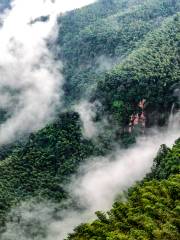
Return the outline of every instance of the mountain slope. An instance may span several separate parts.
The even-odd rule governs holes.
[[[69,235],[68,239],[91,239],[130,240],[150,240],[154,239],[159,240],[166,240],[170,239],[177,240],[180,238],[179,223],[180,219],[179,215],[180,203],[180,176],[179,172],[180,152],[180,141],[178,141],[171,151],[170,149],[164,158],[161,154],[161,164],[158,164],[153,172],[157,171],[159,175],[159,179],[167,170],[169,177],[165,180],[154,180],[148,181],[146,180],[141,184],[136,185],[130,192],[127,201],[121,201],[114,203],[113,207],[107,214],[100,212],[96,212],[98,219],[91,223],[81,225],[75,229],[74,234]],[[157,158],[154,163],[157,163]],[[171,168],[172,172],[169,171]]]
[[[64,17],[59,19],[61,25],[60,29],[59,42],[61,48],[60,55],[65,64],[64,74],[66,80],[65,89],[67,102],[81,99],[81,97],[91,93],[92,88],[94,87],[101,78],[102,72],[106,72],[123,59],[134,49],[141,44],[147,34],[159,27],[166,18],[175,14],[180,10],[180,6],[179,1],[173,0],[153,0],[149,1],[123,0],[113,0],[111,1],[100,1],[95,4],[83,9],[71,12]]]
[[[12,145],[0,147],[0,233],[6,229],[7,217],[10,211],[23,201],[35,199],[39,202],[47,200],[58,205],[64,200],[69,200],[65,187],[71,178],[72,174],[76,173],[80,164],[85,163],[88,157],[103,156],[114,150],[114,146],[124,148],[135,142],[135,137],[140,134],[146,134],[146,127],[157,125],[165,126],[171,114],[175,113],[180,107],[179,99],[176,93],[179,88],[180,78],[180,44],[180,5],[179,0],[101,0],[84,8],[67,13],[59,17],[59,36],[57,42],[59,49],[56,57],[64,62],[65,92],[65,105],[68,110],[64,113],[60,113],[56,120],[43,129]],[[143,183],[139,183],[135,188],[130,189],[127,202],[116,202],[108,217],[101,213],[97,213],[99,219],[92,223],[78,227],[68,239],[107,239],[111,240],[120,239],[179,239],[178,215],[179,211],[179,179],[180,143],[178,140],[172,150],[163,145],[153,165],[152,171],[146,178]],[[68,109],[74,109],[74,104],[85,99],[93,103],[98,102],[97,116],[92,120],[102,128],[97,138],[89,140],[82,135],[82,124],[79,114]],[[139,118],[143,114],[145,118],[143,129],[132,126],[131,117]],[[0,116],[0,122],[4,118]],[[15,219],[18,224],[19,219]]]
[[[174,102],[178,109],[179,103],[178,96],[175,96],[174,92],[180,81],[180,73],[179,50],[180,16],[178,13],[177,15],[164,21],[163,26],[148,35],[138,49],[132,52],[121,64],[116,66],[113,70],[106,74],[105,79],[100,82],[97,88],[95,99],[100,101],[103,107],[103,111],[113,116],[120,126],[127,126],[131,115],[140,111],[139,103],[142,99],[146,99],[145,111],[147,115],[147,124],[150,125],[157,123],[162,124],[168,120],[168,111],[169,113]],[[119,102],[119,108],[116,103]]]
[[[50,199],[54,202],[61,202],[62,199],[67,197],[66,193],[63,187],[69,180],[71,174],[75,172],[80,163],[94,152],[93,146],[91,142],[82,138],[79,117],[77,113],[63,113],[56,122],[48,126],[37,133],[30,136],[29,140],[24,147],[16,148],[10,156],[4,160],[0,162],[0,206],[1,204],[0,213],[0,228],[4,226],[4,223],[7,212],[14,206],[21,201],[33,198]]]

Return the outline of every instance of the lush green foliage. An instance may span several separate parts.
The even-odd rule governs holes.
[[[146,177],[149,179],[166,179],[172,174],[176,174],[180,173],[180,139],[178,140],[177,140],[175,145],[173,146],[172,150],[166,147],[166,145],[162,145],[156,158],[155,158],[151,173]]]
[[[67,95],[67,100],[73,101],[80,98],[84,93],[88,94],[89,88],[91,89],[92,85],[96,84],[102,77],[99,72],[104,62],[108,62],[104,67],[104,71],[109,70],[105,68],[109,64],[108,68],[112,68],[117,63],[122,61],[122,59],[126,58],[131,51],[139,46],[147,34],[153,30],[159,27],[166,17],[171,16],[180,10],[180,5],[178,0],[146,0],[142,1],[132,0],[104,0],[82,9],[71,12],[59,20],[61,24],[59,39],[59,43],[61,47],[60,57],[64,60],[65,64],[64,75],[65,73],[66,83],[65,88]]]
[[[179,200],[180,184],[180,175],[175,175],[167,180],[159,181],[155,180],[150,182],[146,182],[141,186],[137,186],[131,196],[129,197],[128,202],[116,202],[111,211],[107,215],[98,211],[97,214],[98,220],[97,220],[90,224],[85,224],[77,227],[74,234],[70,235],[68,239],[95,239],[102,240],[100,239],[119,240],[151,240],[155,239],[160,240],[177,240],[180,238],[179,227],[179,216],[180,204]]]
[[[162,147],[160,152],[154,162],[153,172],[151,177],[160,178],[165,178],[169,177],[168,179],[159,181],[154,179],[149,182],[147,178],[143,183],[138,184],[130,191],[128,200],[124,202],[120,201],[115,203],[111,211],[106,214],[101,212],[97,212],[98,219],[91,223],[83,224],[76,228],[73,234],[69,235],[68,239],[95,239],[102,240],[100,239],[119,240],[151,240],[155,239],[160,240],[166,240],[170,239],[177,240],[180,238],[180,230],[179,226],[180,220],[179,216],[180,204],[180,176],[179,172],[180,160],[180,143],[178,140],[172,150],[168,149],[164,146]],[[172,174],[177,173],[176,176]]]
[[[4,146],[0,146],[0,161],[1,161],[7,158],[11,153],[12,155],[13,150],[24,146],[23,142],[22,141],[20,142],[16,141],[15,143],[3,145]]]
[[[22,200],[33,197],[37,197],[45,199],[50,199],[53,201],[59,202],[67,196],[62,186],[70,179],[70,175],[74,173],[80,163],[85,159],[92,154],[94,150],[91,142],[82,138],[81,127],[78,114],[72,112],[63,114],[60,117],[55,123],[48,126],[37,133],[31,135],[28,142],[24,147],[15,149],[13,153],[6,159],[0,162],[0,226],[2,226],[5,219],[5,214],[10,207]]]
[[[141,99],[146,99],[146,110],[148,125],[157,122],[162,125],[168,118],[165,112],[169,112],[174,101],[178,104],[178,100],[174,95],[174,91],[179,81],[180,72],[179,71],[180,67],[179,60],[179,44],[180,40],[179,36],[180,24],[180,16],[178,15],[165,21],[162,27],[151,34],[149,34],[139,48],[131,53],[123,62],[110,72],[106,74],[105,80],[99,83],[97,90],[96,98],[100,100],[106,113],[113,115],[114,119],[118,121],[120,125],[125,126],[129,123],[129,117],[131,114],[139,111],[138,104]]]
[[[96,120],[98,121],[105,117],[111,125],[106,126],[104,133],[96,139],[95,144],[88,140],[83,138],[81,131],[81,125],[78,114],[73,112],[68,112],[60,115],[57,121],[38,132],[31,135],[26,143],[4,146],[0,147],[0,230],[5,224],[8,211],[22,201],[33,198],[44,199],[49,199],[59,204],[63,199],[68,197],[63,187],[70,179],[71,174],[75,173],[80,163],[90,156],[99,154],[103,154],[111,148],[114,140],[126,147],[135,141],[135,136],[127,131],[131,114],[138,113],[142,110],[138,106],[139,101],[146,99],[145,111],[148,126],[155,123],[162,125],[167,121],[171,106],[175,102],[175,109],[179,107],[178,99],[173,93],[180,81],[179,43],[180,39],[180,5],[179,0],[101,0],[84,8],[67,13],[59,18],[60,26],[60,32],[58,40],[60,51],[56,55],[64,61],[65,91],[65,102],[69,106],[75,101],[88,96],[92,102],[97,100],[101,103]],[[179,239],[179,180],[180,141],[178,140],[172,150],[163,145],[155,159],[151,174],[147,175],[145,181],[129,191],[128,201],[115,203],[112,210],[107,214],[97,212],[98,220],[78,227],[68,239],[106,239],[110,240],[127,239],[154,239],[175,240]],[[0,123],[4,121],[5,113],[0,108]]]

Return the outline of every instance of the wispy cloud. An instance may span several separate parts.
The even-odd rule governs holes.
[[[96,136],[98,132],[97,127],[97,126],[94,121],[93,121],[96,115],[96,108],[95,104],[92,104],[87,101],[88,100],[83,100],[78,104],[74,106],[74,110],[79,113],[82,123],[82,132],[85,138],[92,138]]]
[[[35,206],[32,208],[34,209],[38,208],[39,213],[37,217],[37,211],[33,212],[27,203],[24,204],[14,212],[18,212],[22,217],[20,222],[15,221],[8,224],[7,232],[3,235],[2,239],[5,240],[17,239],[28,240],[30,235],[26,236],[24,234],[25,230],[30,232],[33,231],[33,225],[27,224],[29,218],[25,217],[30,215],[33,223],[37,219],[45,230],[46,236],[34,238],[39,240],[43,239],[50,240],[61,240],[68,236],[66,235],[72,232],[75,227],[84,222],[90,221],[95,218],[94,211],[101,210],[105,211],[111,208],[112,205],[116,198],[130,187],[134,185],[136,181],[142,180],[152,167],[153,160],[157,153],[161,144],[167,144],[170,148],[178,137],[179,139],[180,117],[179,113],[173,117],[171,116],[168,128],[162,129],[161,130],[153,128],[147,136],[139,137],[136,144],[127,150],[118,149],[108,156],[90,159],[80,167],[78,173],[73,177],[70,184],[66,187],[69,194],[78,208],[67,208],[58,213],[61,220],[53,220],[53,214],[54,208],[50,203],[50,207],[44,207],[44,204]]]
[[[59,13],[94,2],[91,0],[68,1],[34,0],[14,0],[11,4],[11,8],[3,13],[0,17],[3,25],[0,29],[0,37],[1,41],[0,48],[0,108],[4,109],[8,112],[7,119],[0,127],[0,145],[14,140],[18,136],[24,133],[33,131],[42,127],[50,121],[53,117],[56,109],[61,107],[60,101],[63,94],[62,88],[63,82],[63,77],[61,73],[62,64],[54,59],[53,51],[48,49],[47,42],[53,45],[57,35],[57,29],[56,20]],[[42,16],[47,17],[46,21],[40,21]]]

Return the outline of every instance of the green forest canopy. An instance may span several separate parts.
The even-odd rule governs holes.
[[[152,239],[161,240],[171,240],[169,239],[178,240],[180,237],[180,173],[180,141],[179,139],[171,150],[163,146],[154,162],[154,166],[152,170],[151,179],[146,179],[131,189],[127,200],[123,202],[121,201],[115,202],[112,209],[108,213],[98,212],[96,214],[98,218],[91,223],[83,224],[76,228],[73,234],[69,235],[68,239],[81,239],[85,240],[92,239],[104,240],[102,239],[115,240],[154,240]]]
[[[180,63],[179,59],[180,39],[180,2],[175,0],[102,0],[87,7],[67,13],[59,18],[60,32],[57,44],[62,47],[56,56],[64,61],[65,91],[65,103],[68,108],[74,103],[87,95],[91,102],[97,101],[101,103],[96,122],[105,117],[109,122],[109,128],[104,129],[103,136],[99,136],[96,142],[84,138],[81,131],[82,125],[78,114],[71,111],[59,114],[55,122],[47,126],[43,129],[31,135],[28,140],[18,141],[13,145],[0,147],[0,232],[4,231],[8,212],[20,202],[34,198],[51,200],[53,202],[59,203],[68,197],[62,185],[69,181],[71,175],[77,171],[79,165],[91,156],[105,155],[111,147],[114,140],[126,147],[135,141],[134,135],[124,131],[129,123],[130,115],[140,111],[138,104],[142,99],[146,99],[145,111],[147,119],[147,127],[155,124],[164,125],[167,121],[173,103],[176,111],[179,107],[178,97],[173,94],[180,81]],[[108,214],[97,212],[98,219],[92,223],[85,224],[78,227],[68,239],[107,239],[111,240],[122,239],[169,239],[174,240],[179,239],[179,185],[180,143],[178,140],[172,149],[162,146],[160,151],[154,161],[152,172],[148,174],[144,181],[129,190],[129,196],[126,202],[117,202]],[[103,60],[110,60],[110,68],[101,70],[101,56]]]

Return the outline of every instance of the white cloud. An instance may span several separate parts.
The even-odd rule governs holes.
[[[62,107],[59,103],[63,94],[62,90],[63,80],[63,76],[59,73],[62,67],[61,63],[54,60],[53,54],[48,48],[46,43],[47,39],[52,42],[56,38],[57,32],[56,20],[59,13],[68,10],[85,5],[94,1],[71,1],[29,0],[14,0],[12,3],[12,9],[7,11],[0,17],[4,24],[0,29],[0,37],[1,41],[0,48],[0,108],[9,110],[8,119],[0,127],[0,145],[14,140],[19,135],[26,132],[30,132],[38,129],[42,127],[52,119],[57,106]],[[33,24],[31,24],[34,20],[42,16],[48,16],[49,20],[45,22],[37,21]]]
[[[97,129],[97,127],[94,121],[92,120],[95,118],[96,114],[95,108],[95,104],[92,104],[85,100],[81,102],[74,107],[74,110],[79,113],[83,126],[82,132],[85,138],[90,138],[95,137],[98,132]]]
[[[48,240],[61,240],[77,226],[84,222],[90,221],[95,218],[94,211],[101,210],[105,211],[111,208],[114,201],[119,194],[123,194],[129,187],[133,186],[136,181],[142,180],[152,167],[153,160],[157,153],[161,144],[167,144],[170,148],[178,137],[179,139],[180,117],[179,113],[170,118],[169,127],[162,130],[152,129],[149,135],[138,138],[137,143],[129,149],[125,150],[119,149],[109,156],[92,159],[88,161],[86,165],[82,165],[77,175],[73,177],[71,183],[68,187],[69,193],[76,202],[77,204],[82,210],[80,211],[72,209],[62,212],[63,217],[62,221],[52,222],[49,226],[49,235]]]
[[[176,139],[179,138],[180,118],[180,112],[173,117],[171,116],[168,128],[162,129],[164,130],[152,129],[151,131],[147,136],[139,137],[136,144],[129,149],[125,150],[119,149],[109,156],[92,159],[88,161],[86,165],[82,165],[77,175],[72,179],[71,183],[68,187],[69,193],[81,208],[83,211],[71,210],[63,212],[64,219],[58,222],[53,222],[49,226],[49,236],[48,240],[61,240],[77,226],[84,222],[90,221],[95,218],[94,212],[98,210],[106,211],[110,209],[117,196],[125,191],[130,187],[134,185],[136,181],[142,180],[148,172],[150,172],[153,162],[161,144],[167,144],[167,146],[172,147]]]
[[[34,210],[38,207],[39,215],[35,213],[31,215],[31,219],[42,220],[41,224],[46,227],[47,233],[46,240],[63,240],[67,235],[67,234],[72,232],[75,227],[84,222],[92,221],[95,217],[94,211],[101,210],[105,211],[110,209],[117,196],[125,191],[130,187],[134,185],[135,182],[143,179],[145,175],[149,172],[153,163],[153,160],[157,153],[161,144],[167,144],[170,148],[178,137],[179,139],[180,119],[180,115],[178,114],[173,117],[171,116],[170,122],[168,128],[160,131],[154,128],[147,136],[139,137],[136,144],[127,150],[118,149],[110,155],[105,157],[101,157],[93,159],[89,159],[85,165],[83,164],[76,175],[72,178],[71,183],[67,188],[69,194],[76,203],[80,210],[74,209],[65,209],[60,212],[61,219],[60,221],[56,221],[52,218],[53,208],[49,209],[42,204],[42,208],[35,205]],[[17,239],[28,240],[28,236],[24,236],[24,230],[27,228],[32,231],[31,225],[26,225],[28,218],[29,206],[27,209],[21,208],[19,210],[22,216],[22,222],[17,224],[17,221],[8,224],[7,232],[3,235],[2,240],[13,240]],[[36,239],[41,240],[38,236]]]

